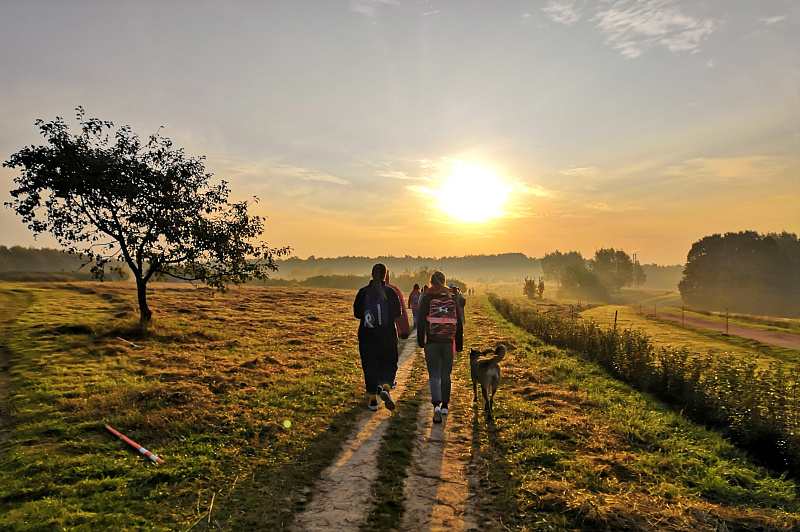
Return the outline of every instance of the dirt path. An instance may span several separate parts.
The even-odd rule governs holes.
[[[471,426],[466,423],[473,417],[472,408],[466,402],[467,392],[454,376],[451,397],[450,411],[441,424],[433,424],[429,387],[417,416],[417,429],[411,466],[405,486],[406,510],[400,525],[400,531],[457,531],[474,530],[479,527],[472,516],[468,505],[470,480],[467,473],[471,456],[472,438]]]
[[[763,343],[771,344],[793,349],[800,349],[800,335],[775,331],[762,330],[737,324],[729,323],[727,329],[727,334],[753,339]],[[691,326],[726,333],[726,323],[695,317],[685,317],[682,322]],[[670,314],[662,311],[657,318],[681,323],[682,319],[680,315]]]
[[[459,531],[475,529],[467,508],[469,484],[466,472],[470,454],[471,433],[466,423],[467,415],[465,409],[447,416],[442,424],[432,424],[432,409],[428,392],[418,413],[415,446],[405,488],[407,498],[404,505],[406,510],[398,531]],[[376,412],[367,412],[359,422],[332,465],[323,472],[313,490],[313,496],[303,513],[297,516],[291,530],[306,532],[337,530],[341,532],[356,531],[366,520],[374,500],[372,487],[378,476],[377,454],[386,431],[391,413],[382,407]],[[400,356],[397,378],[398,384],[392,393],[394,400],[401,400],[415,358],[423,354],[413,340],[407,343]]]

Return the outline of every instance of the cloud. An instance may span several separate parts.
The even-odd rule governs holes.
[[[531,185],[520,182],[516,182],[509,184],[513,194],[522,194],[528,196],[543,198],[544,197],[551,197],[555,196],[555,192],[547,189],[539,185]]]
[[[796,172],[796,166],[790,161],[778,157],[753,156],[749,157],[723,158],[695,158],[667,168],[664,173],[668,176],[696,181],[727,182],[738,182],[744,184],[752,184],[790,177]]]
[[[220,167],[219,172],[221,178],[231,181],[236,179],[253,183],[275,179],[294,182],[299,181],[310,181],[328,183],[338,185],[351,185],[350,181],[316,170],[288,164],[280,164],[270,160],[243,163],[231,160],[221,160],[216,162]]]
[[[605,36],[607,44],[628,58],[640,57],[646,50],[659,45],[664,46],[673,53],[686,52],[694,53],[698,51],[701,42],[715,30],[715,23],[711,18],[700,19],[684,14],[679,6],[672,0],[620,0],[613,3],[609,9],[600,9],[593,19],[598,21],[597,26]]]
[[[582,7],[576,7],[573,1],[569,0],[548,0],[547,5],[541,10],[544,12],[554,21],[561,24],[570,25],[580,19],[581,15]]]
[[[269,168],[269,173],[275,176],[292,179],[298,179],[304,181],[313,181],[329,183],[340,185],[351,185],[349,181],[326,173],[311,169],[304,168],[291,165],[277,165]]]
[[[767,26],[778,23],[786,19],[786,15],[778,15],[780,16],[767,17],[763,17],[759,19],[762,22]]]
[[[371,18],[375,17],[377,10],[386,5],[399,5],[399,0],[351,0],[350,5],[351,10],[365,15]]]
[[[576,168],[571,168],[560,171],[562,175],[573,177],[582,177],[593,176],[598,174],[598,169],[594,167],[580,167]]]

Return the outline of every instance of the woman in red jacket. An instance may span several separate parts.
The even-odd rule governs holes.
[[[409,296],[408,301],[407,307],[412,310],[413,322],[413,326],[416,327],[417,325],[417,321],[419,305],[419,301],[422,295],[420,289],[419,284],[414,284],[413,289]]]

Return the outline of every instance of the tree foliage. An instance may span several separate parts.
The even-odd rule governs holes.
[[[546,254],[541,260],[541,268],[546,278],[550,281],[555,281],[557,286],[561,286],[566,273],[569,268],[574,266],[581,267],[585,266],[585,261],[580,252],[572,251],[564,254],[557,250],[555,252]]]
[[[627,286],[633,283],[634,275],[634,264],[629,255],[623,251],[612,248],[602,248],[595,252],[595,256],[590,262],[591,269],[598,277],[601,283],[611,291],[619,292],[623,286]]]
[[[606,301],[608,298],[608,288],[604,285],[599,277],[586,263],[569,265],[562,276],[562,282],[557,295],[564,298],[571,297],[596,301]]]
[[[176,149],[170,140],[156,132],[145,143],[125,125],[111,134],[113,123],[95,118],[86,119],[81,107],[76,110],[81,132],[72,134],[61,116],[52,122],[36,121],[47,145],[26,147],[11,156],[2,166],[21,170],[15,181],[19,188],[11,191],[13,201],[9,203],[35,233],[51,232],[70,253],[83,254],[93,261],[92,273],[101,280],[108,271],[118,270],[126,263],[137,282],[141,321],[146,323],[152,317],[146,299],[146,283],[152,279],[172,277],[189,281],[199,281],[222,291],[231,283],[237,284],[253,278],[264,278],[277,269],[274,258],[289,252],[288,248],[275,249],[253,241],[263,233],[264,222],[261,217],[248,214],[249,202],[230,203],[227,183],[212,184],[204,166],[204,158],[187,157],[182,149]]]
[[[686,303],[695,307],[710,310],[792,317],[800,317],[800,241],[796,235],[785,232],[778,234],[761,234],[753,231],[709,235],[692,245],[679,287],[682,297]]]

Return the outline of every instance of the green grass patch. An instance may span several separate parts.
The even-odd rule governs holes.
[[[134,289],[127,283],[88,283],[69,285],[1,285],[3,298],[24,297],[28,307],[5,324],[6,349],[9,355],[13,428],[0,460],[0,527],[17,530],[180,529],[285,529],[302,500],[298,499],[335,455],[363,407],[361,377],[351,291],[246,287],[222,295],[191,288],[164,285],[149,295],[156,317],[147,335],[137,335]],[[166,460],[158,467],[103,429],[106,423]],[[131,348],[116,336],[136,342],[140,348]]]
[[[551,347],[506,321],[486,302],[472,298],[471,304],[483,305],[489,320],[475,327],[475,339],[485,345],[502,339],[513,346],[503,363],[503,378],[495,405],[495,424],[476,423],[477,444],[472,458],[479,467],[478,504],[482,516],[504,516],[494,525],[513,530],[790,530],[800,527],[800,503],[795,482],[752,464],[747,455],[715,432],[701,428],[652,397],[616,380],[601,366],[578,353]],[[468,378],[468,368],[460,368],[462,378]]]

